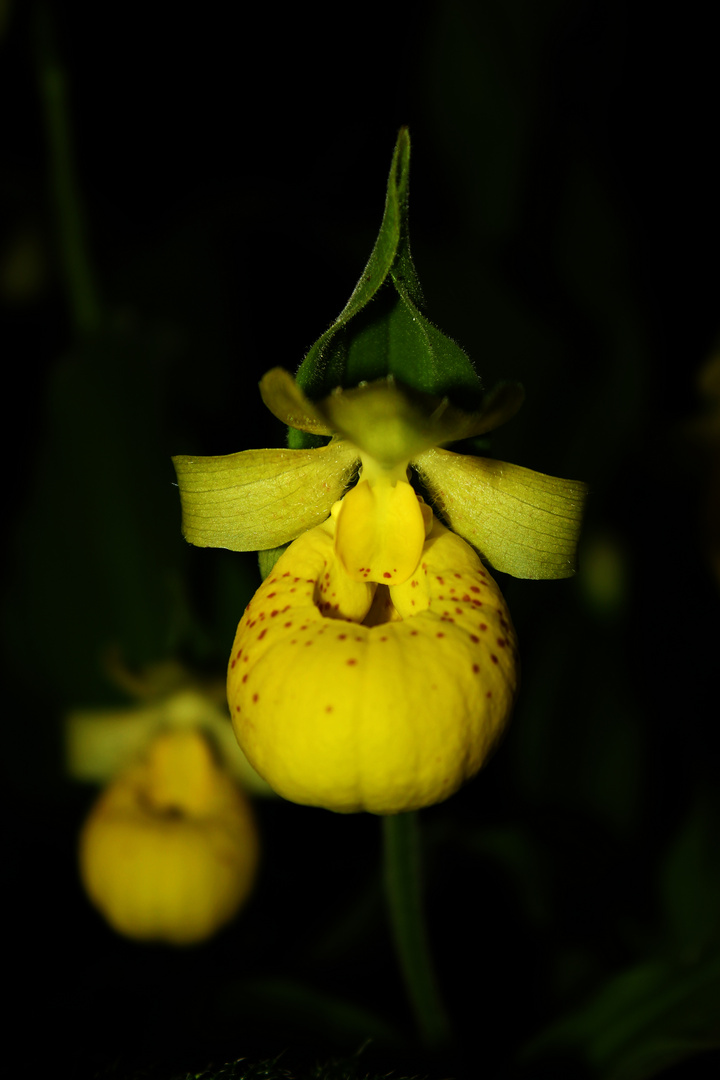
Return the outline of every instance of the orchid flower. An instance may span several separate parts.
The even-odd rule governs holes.
[[[121,772],[100,796],[82,827],[79,846],[80,873],[87,894],[113,928],[125,936],[145,941],[161,941],[175,945],[190,945],[207,939],[233,918],[253,888],[258,858],[258,837],[249,800],[215,759],[209,743],[198,729],[175,729],[158,733],[141,757]]]
[[[250,450],[222,457],[174,457],[182,501],[184,536],[192,544],[262,552],[289,543],[248,606],[238,628],[228,670],[228,697],[235,734],[249,761],[274,790],[289,800],[342,812],[367,811],[387,815],[420,808],[446,799],[481,768],[511,715],[518,682],[517,642],[507,606],[483,559],[502,572],[525,578],[558,578],[572,575],[585,486],[508,464],[440,449],[443,445],[483,434],[513,416],[523,401],[518,385],[502,386],[469,414],[387,377],[310,402],[287,371],[275,367],[259,383],[263,400],[274,415],[292,428],[331,439],[321,448]],[[413,472],[434,506],[435,514],[409,480]]]
[[[273,794],[238,750],[224,702],[224,686],[197,680],[176,662],[157,663],[138,673],[129,671],[117,656],[106,657],[107,675],[137,701],[124,707],[74,710],[65,717],[65,761],[68,774],[77,780],[104,786],[81,828],[78,852],[81,881],[91,902],[117,932],[133,939],[183,945],[205,941],[236,915],[253,888],[259,852],[259,839],[249,794]]]

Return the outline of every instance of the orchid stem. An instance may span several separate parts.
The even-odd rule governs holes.
[[[419,831],[418,818],[415,811],[383,817],[384,865],[385,885],[391,923],[396,951],[408,994],[423,1042],[428,1048],[439,1049],[449,1044],[451,1040],[450,1024],[439,993],[432,961],[422,903]]]

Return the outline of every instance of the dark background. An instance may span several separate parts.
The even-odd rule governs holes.
[[[691,4],[664,14],[644,3],[565,2],[368,4],[356,10],[177,8],[134,3],[89,6],[70,1],[54,10],[54,36],[68,81],[77,175],[102,318],[90,335],[76,326],[60,252],[38,60],[37,5],[0,5],[3,115],[0,256],[5,384],[6,650],[4,787],[10,936],[24,956],[11,978],[20,1017],[36,1022],[39,1037],[18,1047],[26,1062],[50,1051],[39,1032],[53,1030],[52,1054],[78,1075],[169,1075],[244,1055],[350,1055],[373,1034],[365,1059],[385,1069],[495,1076],[554,1074],[628,1077],[658,1074],[666,1058],[634,1074],[628,1060],[674,1038],[689,1056],[666,1075],[700,1076],[720,1038],[717,752],[718,406],[698,389],[698,376],[718,344],[717,70],[712,15]],[[102,658],[112,645],[132,668],[174,656],[201,674],[222,676],[235,625],[257,581],[254,557],[188,548],[181,537],[171,453],[215,454],[283,442],[283,430],[263,409],[255,386],[262,372],[278,364],[292,370],[342,308],[363,268],[380,221],[390,157],[399,125],[408,123],[413,141],[410,236],[431,319],[466,348],[487,386],[504,377],[522,380],[528,397],[519,417],[493,437],[494,456],[590,484],[578,577],[564,582],[501,581],[520,635],[524,688],[509,735],[483,774],[450,802],[422,813],[429,924],[442,987],[459,1033],[460,1055],[435,1062],[418,1051],[386,924],[380,883],[380,822],[266,801],[257,806],[265,859],[256,892],[237,922],[207,946],[183,952],[136,945],[115,937],[88,905],[76,880],[74,838],[95,794],[64,777],[60,737],[66,710],[125,701],[105,675]],[[522,1048],[564,1017],[567,1027],[534,1058]],[[645,1018],[603,1050],[600,1035],[639,1011]]]

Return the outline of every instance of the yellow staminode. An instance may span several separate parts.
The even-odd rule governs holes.
[[[138,940],[187,945],[203,941],[232,919],[252,889],[258,860],[258,837],[250,804],[230,776],[215,761],[209,744],[197,730],[171,730],[156,737],[142,758],[125,770],[100,796],[83,827],[79,847],[81,878],[91,900],[117,932]]]

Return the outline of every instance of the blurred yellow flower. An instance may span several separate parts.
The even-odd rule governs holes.
[[[155,737],[141,758],[121,772],[100,795],[82,829],[79,847],[80,872],[87,894],[112,927],[121,934],[143,941],[160,941],[175,945],[190,945],[207,939],[234,917],[252,889],[258,861],[258,837],[250,802],[216,759],[206,738],[195,728],[168,730]]]

